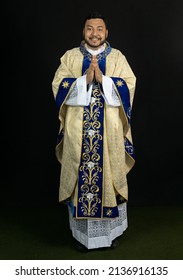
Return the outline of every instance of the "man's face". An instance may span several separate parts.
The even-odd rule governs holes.
[[[99,18],[95,18],[97,19],[91,19],[87,20],[84,27],[83,34],[84,39],[87,44],[91,49],[96,50],[104,43],[108,35],[108,31],[103,20]]]

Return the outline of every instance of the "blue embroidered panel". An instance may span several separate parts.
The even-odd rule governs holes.
[[[123,106],[127,119],[130,125],[131,117],[131,110],[130,99],[130,95],[128,87],[125,81],[121,78],[111,77],[118,91],[118,92],[120,95],[122,102]]]
[[[102,214],[102,204],[103,194],[102,190],[103,182],[103,130],[104,104],[104,100],[97,84],[94,84],[92,92],[91,101],[90,105],[84,107],[83,120],[82,152],[81,156],[81,160],[79,168],[78,181],[78,198],[77,213],[77,217],[90,218],[101,218]]]
[[[125,146],[125,150],[135,161],[135,157],[134,148],[131,142],[125,137],[124,140]]]
[[[82,75],[86,74],[87,71],[90,65],[91,61],[88,57],[84,57],[82,71]]]
[[[127,85],[125,81],[121,78],[112,77],[112,79],[114,83],[115,84],[122,101],[123,107],[129,124],[130,126],[131,120],[131,112],[130,95],[129,90]],[[134,148],[131,142],[125,137],[124,140],[125,146],[125,150],[134,160],[135,158]]]
[[[115,218],[119,216],[119,214],[118,207],[116,206],[114,207],[103,207],[103,217],[106,218]],[[71,214],[72,212],[73,217],[76,217],[76,208],[70,200],[69,199],[64,202],[68,205],[69,205],[69,206],[71,210]],[[117,203],[117,205],[121,204],[126,202],[127,200],[122,197],[121,195],[117,195],[116,197]]]
[[[76,79],[77,78],[64,78],[61,82],[59,88],[56,98],[56,102],[58,113],[62,104],[65,100],[72,84]]]
[[[78,180],[78,203],[77,208],[74,215],[81,218],[101,218],[103,210],[102,208],[103,190],[102,192],[103,182],[103,129],[104,107],[104,100],[101,93],[98,83],[94,83],[93,87],[91,99],[91,103],[87,106],[84,107],[83,122],[83,129],[82,150],[81,161],[79,169]],[[82,74],[85,74],[91,62],[91,54],[87,52],[87,50],[81,46],[81,51],[84,55],[83,65],[82,70]],[[106,56],[102,54],[98,59],[99,67],[103,74],[105,74]],[[111,49],[109,47],[108,51]]]
[[[114,207],[103,207],[102,212],[103,210],[103,218],[115,218],[119,216],[119,214],[118,207],[116,206]],[[73,217],[76,217],[76,208],[70,200],[66,200],[65,203],[70,207]],[[127,200],[120,195],[119,195],[116,196],[117,204],[118,205],[126,202]]]
[[[119,217],[119,213],[118,208],[117,206],[113,207],[103,207],[103,214],[102,218],[114,218]],[[72,214],[75,219],[76,216],[76,207],[74,207],[72,203],[66,203],[70,206]],[[92,218],[98,218],[96,216]],[[89,217],[91,218],[93,217]]]

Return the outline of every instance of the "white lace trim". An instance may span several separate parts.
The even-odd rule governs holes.
[[[78,92],[77,87],[75,82],[68,98],[65,103],[67,105],[75,105],[77,100],[77,98]]]
[[[108,105],[116,107],[120,106],[121,104],[116,92],[115,88],[114,87],[113,80],[109,77],[103,75],[102,78],[102,84],[104,93],[103,96],[107,104]]]
[[[127,210],[126,203],[121,204],[123,205],[118,206],[119,213],[119,217],[112,219],[95,220],[89,219],[77,219],[73,218],[69,207],[69,216],[70,228],[72,232],[74,238],[76,239],[85,246],[89,249],[104,247],[110,247],[112,243],[113,240],[117,237],[123,234],[123,232],[127,229],[128,225],[127,218]]]
[[[91,98],[92,88],[92,86],[90,86],[88,92],[87,90],[86,75],[85,75],[76,79],[75,83],[72,90],[71,91],[65,103],[66,105],[75,106],[88,106],[90,102]]]
[[[66,105],[75,106],[88,106],[92,101],[91,93],[92,91],[93,85],[90,85],[88,92],[86,90],[86,76],[81,76],[83,77],[78,78],[75,83],[65,103]],[[112,79],[109,77],[103,76],[103,87],[104,93],[102,93],[102,95],[106,103],[111,106],[116,107],[120,106],[121,104],[114,87]]]

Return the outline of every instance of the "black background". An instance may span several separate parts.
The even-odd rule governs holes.
[[[129,204],[134,205],[177,205],[182,204],[183,190],[182,162],[183,142],[182,124],[183,116],[183,87],[182,83],[183,67],[183,2],[178,0],[162,0],[90,1],[63,1],[59,0],[45,1],[41,0],[33,1],[19,0],[15,1],[6,1],[2,10],[3,30],[1,34],[1,45],[3,49],[1,55],[2,88],[1,93],[1,140],[3,140],[1,147],[1,205],[7,206],[12,205],[18,206],[35,205],[58,205],[58,193],[60,166],[55,157],[55,146],[59,126],[55,102],[53,98],[51,83],[55,72],[60,63],[59,59],[67,49],[79,46],[82,39],[83,19],[90,11],[97,10],[105,14],[109,23],[109,41],[112,47],[120,49],[126,57],[137,78],[137,84],[133,110],[132,128],[136,157],[136,162],[135,166],[128,176],[129,186]]]

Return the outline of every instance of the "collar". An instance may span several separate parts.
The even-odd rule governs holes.
[[[85,47],[88,52],[92,55],[95,55],[96,56],[101,53],[105,50],[106,45],[105,42],[102,46],[101,45],[99,49],[95,50],[90,49],[85,42]]]
[[[110,45],[107,41],[96,51],[99,53],[95,54],[98,60],[99,60],[106,57],[111,51],[111,49]],[[93,53],[90,52],[94,50],[89,49],[86,45],[85,41],[82,41],[80,45],[80,50],[84,56],[85,57],[86,57],[91,61]],[[94,52],[96,52],[95,50]]]

